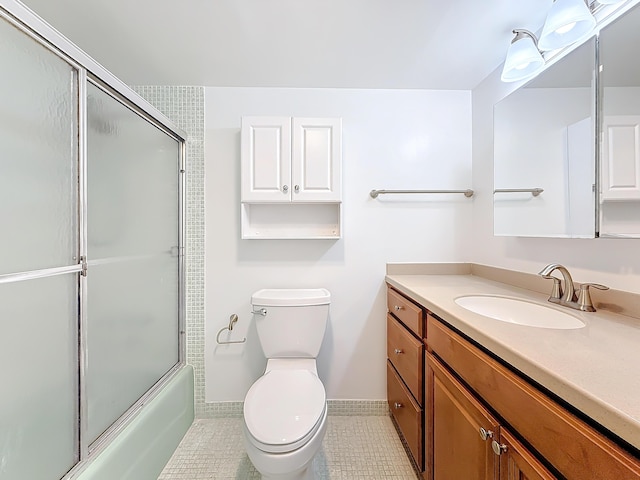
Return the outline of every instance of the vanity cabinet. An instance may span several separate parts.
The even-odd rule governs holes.
[[[241,233],[243,239],[339,239],[341,234],[341,118],[246,117],[242,117],[241,134]]]
[[[424,349],[423,337],[425,330],[425,310],[417,304],[393,289],[387,288],[387,397],[390,410],[397,425],[409,448],[418,469],[423,472],[424,462]]]
[[[429,458],[426,478],[442,480],[472,479],[483,480],[553,480],[557,478],[521,444],[464,385],[459,382],[433,355],[426,353],[427,385],[427,398],[431,399],[432,409],[428,412],[426,443]]]
[[[502,363],[434,317],[429,315],[427,319],[428,343],[425,404],[433,407],[426,410],[425,453],[427,464],[425,479],[444,480],[457,478],[476,479],[545,479],[562,478],[573,480],[595,479],[602,480],[640,479],[640,461],[607,437]],[[491,429],[492,437],[483,443],[479,428]],[[500,454],[491,459],[487,451],[490,442]],[[450,473],[450,468],[462,469],[460,475]],[[459,443],[464,443],[469,452],[461,452]],[[453,467],[449,466],[452,462],[463,464]]]

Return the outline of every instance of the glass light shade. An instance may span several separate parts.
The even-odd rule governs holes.
[[[501,77],[501,81],[508,82],[518,81],[532,76],[541,70],[544,65],[544,61],[538,49],[532,36],[527,34],[517,33],[516,39],[511,44],[508,50]]]
[[[607,5],[619,3],[623,0],[598,0],[598,3],[603,5]]]
[[[584,0],[556,0],[549,11],[538,43],[540,50],[547,51],[559,49],[571,44],[585,37],[592,32],[596,25],[596,21],[589,9]]]

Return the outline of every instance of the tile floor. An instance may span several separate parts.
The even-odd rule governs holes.
[[[385,479],[402,480],[415,480],[419,478],[415,472],[390,418],[386,416],[329,416],[327,430],[321,451],[312,463],[318,479],[345,480],[381,480]],[[216,419],[196,419],[157,480],[238,480],[261,479],[244,451],[242,435],[242,418],[220,418]]]

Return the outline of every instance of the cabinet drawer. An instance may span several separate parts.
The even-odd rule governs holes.
[[[419,404],[423,405],[423,343],[417,339],[400,323],[390,315],[387,315],[387,356],[410,391]]]
[[[418,467],[422,472],[423,466],[422,425],[422,411],[409,392],[406,388],[390,362],[387,362],[387,395],[389,406],[393,416],[399,427]]]
[[[429,315],[427,319],[429,332],[428,347],[452,369],[543,457],[569,480],[597,479],[602,480],[640,479],[640,460],[630,454],[517,375],[444,325]]]
[[[424,316],[422,308],[389,287],[387,293],[387,301],[388,311],[390,312],[417,335],[418,337],[423,338],[424,328]]]

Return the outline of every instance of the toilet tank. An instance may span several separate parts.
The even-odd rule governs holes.
[[[319,352],[323,340],[329,313],[330,293],[327,289],[264,289],[256,292],[252,295],[252,303],[254,312],[264,309],[265,315],[254,313],[258,336],[266,358],[316,358]]]

